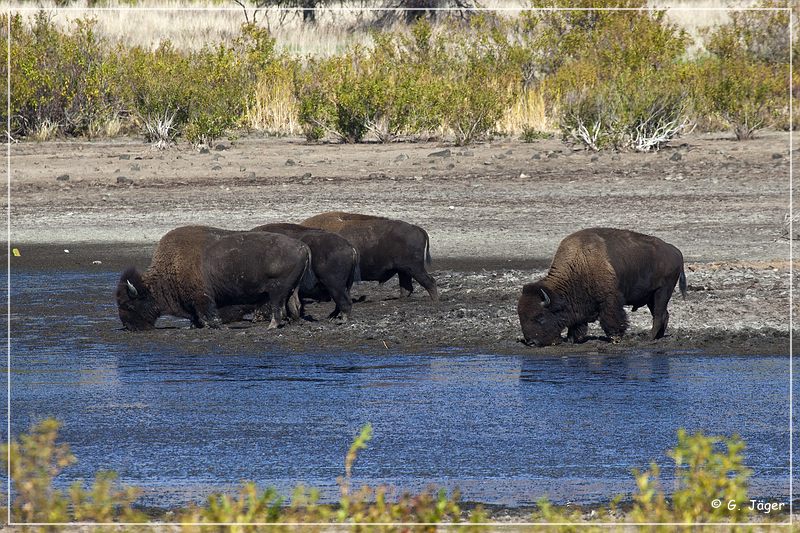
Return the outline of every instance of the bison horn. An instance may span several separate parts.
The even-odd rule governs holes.
[[[548,295],[544,289],[540,289],[541,295],[542,293],[543,302],[542,306],[546,307],[550,305],[551,301]]]
[[[127,288],[128,295],[132,298],[137,298],[138,296],[138,291],[130,281],[131,280],[126,280]]]

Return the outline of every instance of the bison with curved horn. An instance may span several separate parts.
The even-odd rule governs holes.
[[[298,286],[312,261],[310,250],[303,242],[281,235],[258,232],[238,232],[203,226],[187,226],[172,230],[162,237],[147,270],[142,274],[132,267],[122,274],[116,290],[116,299],[120,318],[126,329],[134,331],[153,329],[159,316],[168,315],[191,319],[192,326],[218,328],[225,321],[237,318],[248,310],[255,310],[257,319],[269,313],[271,317],[269,328],[275,328],[285,317],[286,307],[294,320],[300,317]]]
[[[431,263],[429,236],[425,230],[418,226],[401,221],[377,216],[339,212],[327,212],[309,218],[302,222],[303,226],[312,227],[339,234],[355,247],[360,256],[359,265],[362,280],[386,282],[397,273],[402,296],[409,296],[414,290],[412,280],[415,280],[425,288],[434,302],[438,301],[439,295],[435,280],[428,274],[425,265]]]
[[[647,305],[653,317],[650,339],[660,339],[665,333],[669,317],[667,306],[677,282],[685,299],[686,282],[681,251],[674,246],[654,237],[626,230],[603,228],[590,228],[573,233],[562,240],[557,250],[547,275],[539,281],[524,285],[518,304],[518,312],[525,343],[538,346],[549,345],[561,340],[561,333],[566,327],[569,341],[580,342],[584,340],[590,323],[598,319],[605,334],[615,340],[623,335],[629,324],[623,306],[632,305],[634,311],[642,306]]]
[[[352,304],[350,290],[354,281],[360,281],[359,256],[355,248],[344,238],[331,232],[290,223],[273,223],[259,226],[250,231],[261,231],[280,234],[299,240],[308,245],[312,253],[311,268],[318,283],[308,284],[304,282],[300,284],[300,296],[322,301],[334,300],[335,308],[328,318],[332,319],[338,317],[346,322],[351,312]]]

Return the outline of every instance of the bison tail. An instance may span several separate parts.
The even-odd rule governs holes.
[[[423,231],[425,235],[425,261],[429,266],[432,262],[432,258],[430,252],[430,240],[428,234],[423,229]]]
[[[354,248],[352,248],[353,254],[353,262],[354,262],[352,271],[351,275],[352,277],[350,284],[357,283],[362,281],[360,267],[360,257],[358,251]]]
[[[685,272],[682,269],[681,272],[679,276],[679,288],[683,298],[684,298],[685,300],[686,296],[687,285]]]
[[[318,282],[318,280],[311,266],[311,253],[309,249],[306,262],[303,273],[301,277],[300,284],[300,290],[304,292],[310,292],[314,289]]]

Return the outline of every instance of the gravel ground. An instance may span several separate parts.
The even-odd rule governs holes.
[[[144,268],[159,237],[176,226],[199,223],[241,230],[273,221],[299,221],[320,211],[341,210],[386,215],[418,224],[429,230],[434,261],[431,270],[441,289],[442,301],[436,306],[418,289],[409,299],[399,300],[397,282],[359,284],[353,294],[367,299],[354,307],[353,321],[343,324],[323,320],[333,304],[309,304],[308,312],[319,321],[305,321],[273,331],[246,322],[221,331],[164,329],[142,334],[141,339],[183,344],[190,340],[219,343],[234,351],[272,343],[300,351],[340,350],[412,352],[457,349],[498,353],[547,353],[697,350],[708,353],[781,354],[789,351],[789,240],[782,236],[789,202],[789,155],[789,134],[768,131],[752,142],[735,142],[718,135],[690,136],[655,154],[587,152],[551,139],[528,144],[509,139],[465,148],[425,143],[308,145],[299,139],[247,138],[224,142],[203,154],[184,146],[157,153],[139,141],[22,143],[11,147],[11,237],[22,256],[12,258],[12,269],[121,269],[131,264]],[[533,349],[516,342],[521,335],[515,309],[521,285],[543,276],[559,241],[574,230],[594,226],[622,227],[656,235],[682,249],[686,261],[689,290],[685,301],[676,293],[671,303],[669,336],[653,343],[645,338],[651,319],[646,308],[630,314],[631,328],[621,344],[608,344],[595,323],[585,344]],[[114,338],[129,334],[115,330],[98,334]]]

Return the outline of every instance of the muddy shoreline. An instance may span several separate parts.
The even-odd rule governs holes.
[[[309,145],[300,139],[247,137],[222,143],[202,154],[185,145],[158,153],[134,138],[97,142],[69,141],[17,144],[12,147],[11,220],[12,271],[57,271],[120,272],[128,266],[146,267],[160,235],[179,225],[200,223],[239,230],[276,221],[296,222],[316,213],[337,209],[386,215],[419,224],[429,231],[434,262],[431,268],[443,299],[437,306],[418,288],[409,299],[399,300],[396,278],[381,286],[367,282],[354,287],[353,296],[367,298],[354,306],[353,321],[343,325],[325,320],[332,303],[312,303],[306,307],[312,318],[271,332],[259,324],[241,323],[220,331],[189,330],[182,322],[166,321],[168,328],[138,335],[112,330],[98,333],[116,343],[157,343],[245,353],[269,345],[294,351],[425,352],[454,349],[471,352],[539,354],[697,351],[710,354],[789,354],[789,246],[782,220],[788,211],[790,151],[786,132],[764,132],[757,140],[737,143],[717,134],[693,135],[675,142],[658,153],[592,153],[551,139],[528,144],[507,138],[464,148],[428,143],[400,143],[385,145]],[[675,295],[670,304],[670,326],[666,338],[651,343],[646,337],[651,317],[645,308],[629,314],[631,327],[621,344],[609,344],[593,324],[589,342],[534,349],[522,345],[515,305],[522,285],[543,276],[560,239],[575,230],[593,226],[623,227],[655,235],[679,247],[685,256],[689,289],[686,301]],[[109,305],[112,284],[89,307]]]
[[[375,355],[386,353],[484,353],[540,355],[648,353],[667,354],[683,351],[703,354],[780,355],[789,354],[789,335],[779,306],[759,316],[759,307],[786,292],[787,262],[736,264],[687,263],[688,295],[684,301],[677,292],[670,304],[671,324],[666,337],[655,342],[647,339],[651,318],[646,308],[628,315],[632,326],[619,344],[609,343],[596,323],[590,326],[590,339],[580,345],[566,343],[540,348],[523,346],[515,306],[521,285],[546,274],[547,259],[480,261],[470,258],[445,258],[435,261],[431,268],[442,294],[440,303],[434,305],[424,291],[417,290],[408,298],[400,298],[396,278],[383,285],[369,281],[354,286],[353,297],[365,299],[355,304],[352,319],[347,323],[325,319],[334,305],[330,302],[306,302],[307,318],[270,332],[263,323],[236,322],[221,330],[190,329],[188,321],[167,317],[160,319],[156,331],[131,333],[115,327],[98,331],[99,340],[148,349],[154,345],[178,346],[189,353],[204,354],[210,350],[233,354],[258,353],[268,349],[307,353],[354,352]],[[74,271],[106,273],[112,279],[127,266],[147,267],[150,247],[127,243],[61,243],[57,245],[20,245],[20,256],[12,259],[12,272]],[[113,284],[86,303],[98,319],[113,319],[91,309],[107,308],[113,301]]]

